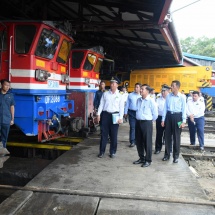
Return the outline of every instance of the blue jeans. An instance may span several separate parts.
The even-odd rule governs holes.
[[[136,118],[136,111],[130,110],[128,110],[129,119],[130,131],[129,136],[129,140],[131,144],[134,143],[135,145],[135,134]]]
[[[6,148],[6,145],[9,132],[10,128],[10,125],[6,124],[0,124],[0,133],[1,131],[0,136],[0,142],[2,142],[4,148]]]
[[[194,119],[195,123],[191,122],[190,118],[188,118],[188,125],[190,133],[190,143],[193,145],[195,145],[196,136],[196,132],[197,132],[197,136],[199,141],[199,145],[200,147],[204,147],[204,133],[205,119],[203,115],[202,117],[196,118]]]

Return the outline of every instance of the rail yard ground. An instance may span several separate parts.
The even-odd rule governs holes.
[[[132,215],[152,214],[167,215],[173,214],[178,215],[210,215],[215,214],[215,204],[212,192],[213,185],[206,183],[213,182],[214,178],[203,183],[203,177],[197,177],[191,170],[187,162],[180,155],[179,164],[173,164],[172,159],[166,162],[162,161],[164,151],[164,147],[161,153],[152,157],[153,162],[151,166],[147,168],[143,168],[138,165],[133,165],[132,162],[138,158],[136,148],[129,148],[128,138],[129,128],[128,123],[120,124],[117,156],[113,159],[108,156],[109,145],[107,145],[107,151],[104,157],[101,159],[97,157],[99,149],[99,136],[97,132],[75,146],[69,151],[63,154],[50,164],[32,180],[23,187],[13,188],[18,190],[1,204],[1,214],[44,214],[49,211],[49,214],[73,214],[105,215],[109,214]],[[189,139],[187,134],[183,131],[182,136],[182,144],[189,144]],[[200,165],[203,171],[197,173],[201,176],[206,169],[203,161]],[[214,141],[206,138],[206,145],[211,145]],[[196,160],[197,164],[200,161]]]
[[[205,135],[205,149],[202,153],[198,147],[198,140],[196,140],[196,147],[193,147],[189,146],[190,142],[189,141],[189,133],[186,128],[182,134],[182,142],[181,153],[185,155],[184,158],[191,169],[195,175],[200,184],[204,190],[206,194],[210,200],[215,201],[215,132],[212,131],[208,132],[208,130],[210,130],[215,129],[215,117],[206,117],[206,125],[209,125],[204,129],[206,130]]]

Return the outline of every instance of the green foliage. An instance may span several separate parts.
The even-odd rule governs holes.
[[[180,42],[182,47],[182,51],[185,52],[192,54],[201,55],[211,57],[215,57],[215,38],[211,38],[203,37],[195,39],[194,37],[189,37],[185,39],[182,39]]]

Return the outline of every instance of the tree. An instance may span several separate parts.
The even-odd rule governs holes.
[[[195,39],[194,37],[187,37],[189,38],[183,39],[181,41],[182,51],[185,52],[192,54],[201,55],[211,57],[215,57],[215,38],[211,38],[203,37]]]

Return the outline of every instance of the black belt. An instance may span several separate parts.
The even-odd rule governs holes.
[[[173,114],[171,115],[176,114],[182,114],[182,112],[179,112],[167,111],[167,114]]]
[[[136,112],[136,110],[127,109],[130,111]]]
[[[109,114],[113,114],[118,113],[120,112],[114,112],[102,111],[108,113]]]
[[[152,121],[153,120],[136,120],[140,122]]]

